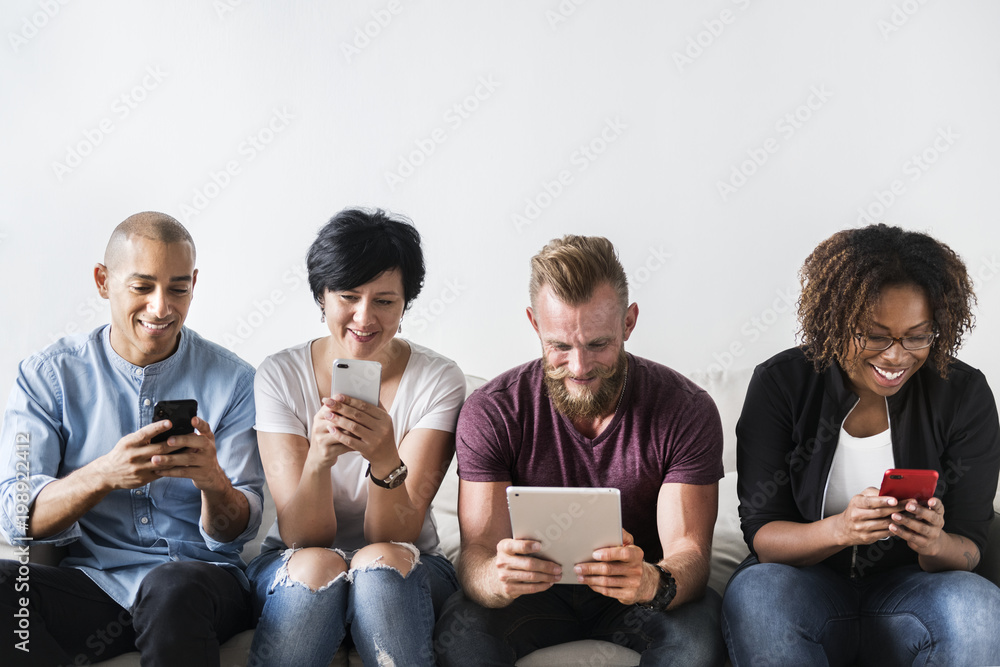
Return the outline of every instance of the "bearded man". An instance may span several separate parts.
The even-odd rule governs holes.
[[[706,587],[722,466],[723,435],[717,408],[706,392],[675,371],[623,350],[637,322],[638,306],[629,302],[627,279],[612,243],[603,237],[568,236],[551,241],[532,260],[528,318],[542,342],[542,358],[511,369],[480,388],[464,403],[456,433],[460,480],[459,509],[462,543],[459,573],[463,589],[449,600],[437,625],[439,661],[445,665],[510,665],[535,649],[581,639],[601,639],[629,647],[642,655],[642,665],[722,665],[726,655],[719,628],[720,597]],[[538,541],[513,539],[506,498],[507,485],[619,488],[622,506],[623,545],[595,550],[592,561],[573,566],[578,585],[553,585],[563,576],[559,564],[532,556],[541,548]]]

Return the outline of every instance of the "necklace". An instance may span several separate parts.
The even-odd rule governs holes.
[[[617,414],[619,408],[622,402],[627,385],[628,369],[627,363],[626,366],[623,381],[623,386],[613,415]]]

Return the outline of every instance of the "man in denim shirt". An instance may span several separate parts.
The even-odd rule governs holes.
[[[242,572],[241,547],[256,534],[261,520],[263,476],[254,434],[253,368],[236,356],[183,327],[197,278],[194,242],[182,224],[165,214],[147,212],[133,215],[116,228],[94,276],[100,296],[110,301],[111,323],[88,334],[67,337],[22,362],[4,416],[0,442],[0,530],[18,549],[22,561],[0,561],[0,664],[85,664],[139,648],[144,665],[218,665],[220,643],[249,626],[248,583]],[[171,428],[169,420],[152,421],[158,400],[196,399],[199,405],[193,433],[151,444],[151,438]],[[66,546],[67,554],[58,567],[26,563],[31,544]]]

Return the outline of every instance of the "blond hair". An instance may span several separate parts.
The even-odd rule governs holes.
[[[589,300],[600,285],[608,283],[617,293],[623,312],[629,307],[627,277],[612,243],[604,237],[592,236],[565,235],[560,239],[554,239],[530,260],[532,269],[529,287],[530,302],[535,305],[537,294],[543,286],[548,285],[560,301],[570,305],[579,305]]]

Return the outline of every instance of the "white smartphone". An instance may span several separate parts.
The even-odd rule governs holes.
[[[334,359],[332,366],[331,396],[341,394],[361,400],[377,407],[379,402],[381,375],[381,363],[374,361],[347,359]]]

